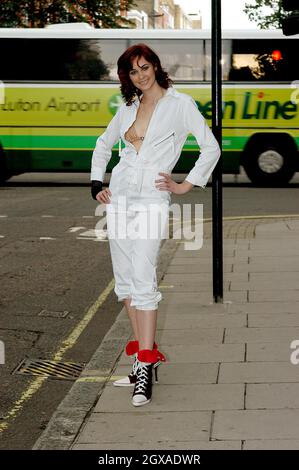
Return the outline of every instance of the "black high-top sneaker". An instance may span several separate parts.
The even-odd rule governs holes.
[[[132,404],[135,406],[141,406],[151,401],[152,393],[152,371],[154,366],[155,370],[156,379],[157,381],[157,370],[161,362],[162,361],[166,361],[165,356],[161,352],[156,349],[150,350],[146,349],[138,351],[137,360],[138,360],[137,377],[132,397]]]
[[[139,350],[139,342],[137,341],[130,341],[126,346],[125,351],[126,349],[126,354],[129,356],[134,356],[135,359],[133,364],[132,369],[128,376],[125,377],[117,380],[113,382],[113,385],[116,386],[127,387],[131,387],[135,385],[137,377],[137,371],[138,367],[137,354]],[[158,347],[156,343],[157,342],[154,342],[153,349],[157,349]],[[153,366],[156,367],[160,364],[160,361],[159,361]],[[157,383],[157,373],[155,368],[155,373],[156,381]]]
[[[132,404],[135,406],[141,406],[151,401],[152,393],[152,372],[153,364],[147,363],[139,362],[139,366],[137,370],[137,377],[132,397]]]

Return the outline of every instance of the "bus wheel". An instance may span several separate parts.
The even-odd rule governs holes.
[[[243,158],[243,166],[245,171],[251,182],[257,185],[270,186],[278,186],[287,184],[293,176],[296,170],[295,167],[295,147],[293,142],[277,135],[275,136],[272,135],[270,138],[261,140],[262,139],[254,139],[250,142],[245,150]]]

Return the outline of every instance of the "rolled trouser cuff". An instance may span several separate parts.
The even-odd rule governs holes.
[[[158,291],[154,292],[152,292],[148,294],[144,293],[137,295],[133,293],[132,296],[130,305],[135,308],[139,310],[157,310],[158,308],[159,303],[162,299],[162,294]]]

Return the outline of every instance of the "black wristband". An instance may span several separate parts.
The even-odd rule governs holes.
[[[92,180],[91,183],[91,194],[93,199],[97,201],[96,196],[102,189],[102,182],[97,180]]]

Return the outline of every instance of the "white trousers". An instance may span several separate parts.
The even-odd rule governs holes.
[[[158,256],[162,239],[168,236],[167,232],[169,216],[169,204],[164,203],[160,204],[156,203],[141,211],[132,209],[122,210],[116,210],[107,206],[107,230],[111,255],[113,271],[115,280],[115,286],[114,290],[119,302],[127,298],[131,298],[131,305],[140,310],[156,310],[163,295],[157,289],[157,281],[156,272]]]

